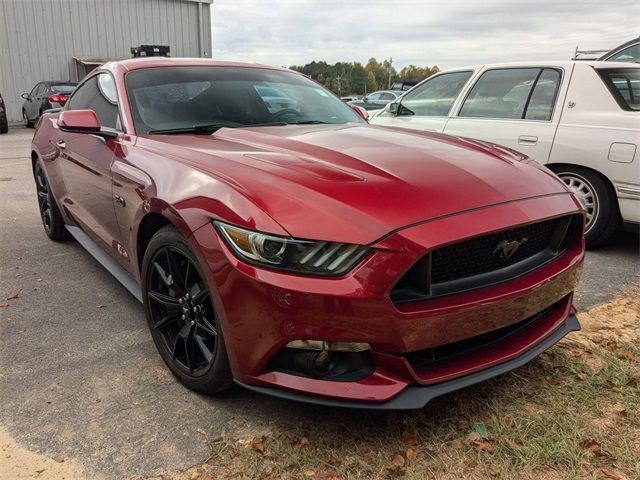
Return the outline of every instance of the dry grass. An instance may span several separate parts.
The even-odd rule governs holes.
[[[385,413],[355,412],[347,416],[328,409],[324,417],[297,427],[213,440],[209,461],[186,472],[162,477],[173,480],[200,479],[326,479],[481,479],[490,478],[513,479],[640,479],[640,288],[633,288],[625,295],[579,316],[584,328],[527,366],[509,374],[432,402],[423,411],[412,413]]]

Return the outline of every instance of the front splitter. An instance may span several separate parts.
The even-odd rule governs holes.
[[[556,344],[570,332],[580,330],[580,324],[575,315],[570,315],[555,331],[520,356],[478,372],[437,384],[427,386],[411,385],[390,400],[383,402],[351,401],[325,397],[308,395],[274,388],[248,385],[236,381],[237,384],[252,391],[284,399],[332,407],[377,410],[414,410],[423,408],[427,403],[435,398],[473,385],[508,372],[525,365]]]

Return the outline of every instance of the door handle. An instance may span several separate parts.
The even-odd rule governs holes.
[[[61,149],[59,150],[64,150],[66,148],[66,144],[65,141],[61,140],[58,140],[56,144],[57,148]]]
[[[521,135],[518,139],[518,143],[522,145],[536,145],[538,140],[538,136]]]

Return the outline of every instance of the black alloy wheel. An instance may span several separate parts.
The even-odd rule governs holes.
[[[50,189],[46,174],[43,168],[40,159],[35,163],[34,170],[34,177],[36,186],[38,205],[40,215],[45,232],[50,239],[57,241],[68,239],[69,235],[64,225],[64,221]]]
[[[213,304],[210,290],[196,259],[184,237],[172,226],[167,226],[158,231],[151,240],[145,254],[143,265],[143,288],[147,319],[155,344],[166,364],[182,383],[196,391],[208,394],[216,393],[229,387],[233,383],[224,342]]]
[[[147,285],[151,318],[166,351],[177,365],[190,375],[196,377],[206,373],[212,364],[217,343],[218,334],[215,325],[214,314],[210,299],[210,293],[190,259],[175,247],[167,246],[155,251]]]
[[[50,200],[50,194],[47,180],[39,161],[37,162],[35,168],[35,177],[39,210],[45,232],[49,234],[51,230],[52,220],[52,216]]]

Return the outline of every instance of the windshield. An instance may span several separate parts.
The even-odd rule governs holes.
[[[69,93],[73,92],[76,86],[76,84],[54,84],[56,85],[51,85],[50,88],[52,92],[63,93]]]
[[[241,127],[274,124],[278,125],[319,123],[340,124],[363,121],[353,110],[328,91],[304,76],[290,72],[248,67],[166,67],[135,70],[126,75],[125,81],[136,129],[139,134],[156,133],[183,133],[194,129],[214,131],[222,127]]]

